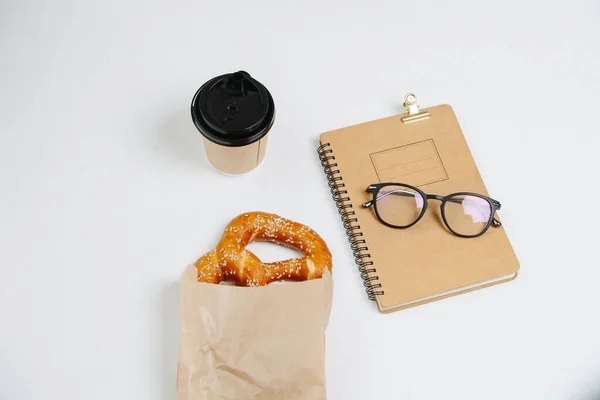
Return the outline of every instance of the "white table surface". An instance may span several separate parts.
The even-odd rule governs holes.
[[[597,1],[507,1],[492,5],[474,1],[433,2],[325,1],[145,1],[127,0],[103,2],[4,0],[0,5],[0,399],[55,400],[104,399],[174,399],[178,344],[178,280],[185,266],[213,246],[229,218],[251,209],[274,212],[314,227],[327,241],[335,257],[335,295],[327,338],[328,399],[600,399],[600,261],[599,174],[600,9]],[[454,107],[491,195],[503,201],[502,217],[521,264],[520,276],[514,282],[383,316],[367,298],[315,152],[319,132],[400,113],[403,94],[416,92],[423,107],[447,102]],[[209,167],[189,113],[190,99],[201,84],[215,75],[245,69],[271,89],[278,110],[265,161],[257,171],[239,178],[224,177]],[[288,252],[255,245],[254,249],[266,259],[288,257]]]

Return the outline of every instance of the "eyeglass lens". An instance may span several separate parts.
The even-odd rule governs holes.
[[[480,197],[469,195],[458,195],[452,197],[447,200],[444,206],[444,213],[448,226],[454,231],[459,234],[467,236],[479,235],[488,225],[491,218],[492,209],[490,204],[487,200]]]
[[[408,226],[417,220],[421,214],[424,206],[424,200],[421,194],[410,188],[398,185],[389,185],[381,188],[377,194],[375,205],[377,213],[382,220],[391,225],[401,227]]]

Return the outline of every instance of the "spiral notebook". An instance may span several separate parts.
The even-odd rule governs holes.
[[[491,228],[482,236],[475,238],[461,238],[450,233],[441,220],[439,202],[429,201],[428,211],[416,225],[405,229],[396,229],[385,226],[377,219],[372,208],[362,208],[362,204],[373,198],[365,189],[373,183],[396,182],[416,186],[425,192],[443,195],[462,191],[478,193],[489,196],[485,186],[452,108],[448,105],[441,105],[422,110],[417,109],[415,95],[410,95],[405,105],[407,113],[340,129],[321,134],[318,152],[336,205],[340,212],[368,297],[376,302],[380,312],[389,312],[418,305],[512,280],[518,275],[519,263],[503,227]]]

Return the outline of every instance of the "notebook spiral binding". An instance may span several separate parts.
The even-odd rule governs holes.
[[[358,220],[355,216],[352,204],[346,202],[350,201],[347,190],[343,189],[345,185],[342,180],[339,169],[334,169],[339,165],[335,162],[335,157],[329,143],[323,143],[317,150],[333,199],[340,215],[350,243],[351,248],[368,296],[369,300],[375,300],[376,296],[383,295],[385,291],[381,290],[382,285],[378,283],[379,277],[375,275],[376,271],[371,260],[371,255],[367,253],[368,249],[365,239],[360,239],[363,235],[358,224]]]

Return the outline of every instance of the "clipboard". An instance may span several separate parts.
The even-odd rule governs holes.
[[[409,93],[404,98],[405,113],[327,132],[321,134],[318,152],[331,193],[350,243],[350,247],[358,267],[358,273],[364,284],[368,298],[375,301],[381,312],[389,312],[415,306],[508,281],[516,278],[520,265],[503,226],[490,230],[480,237],[467,239],[456,236],[443,227],[438,204],[430,204],[427,212],[418,224],[406,229],[394,229],[382,224],[375,216],[373,210],[360,207],[371,196],[366,191],[370,185],[387,182],[410,184],[428,193],[447,194],[463,191],[489,195],[452,107],[446,104],[423,109],[419,108],[416,95]]]

